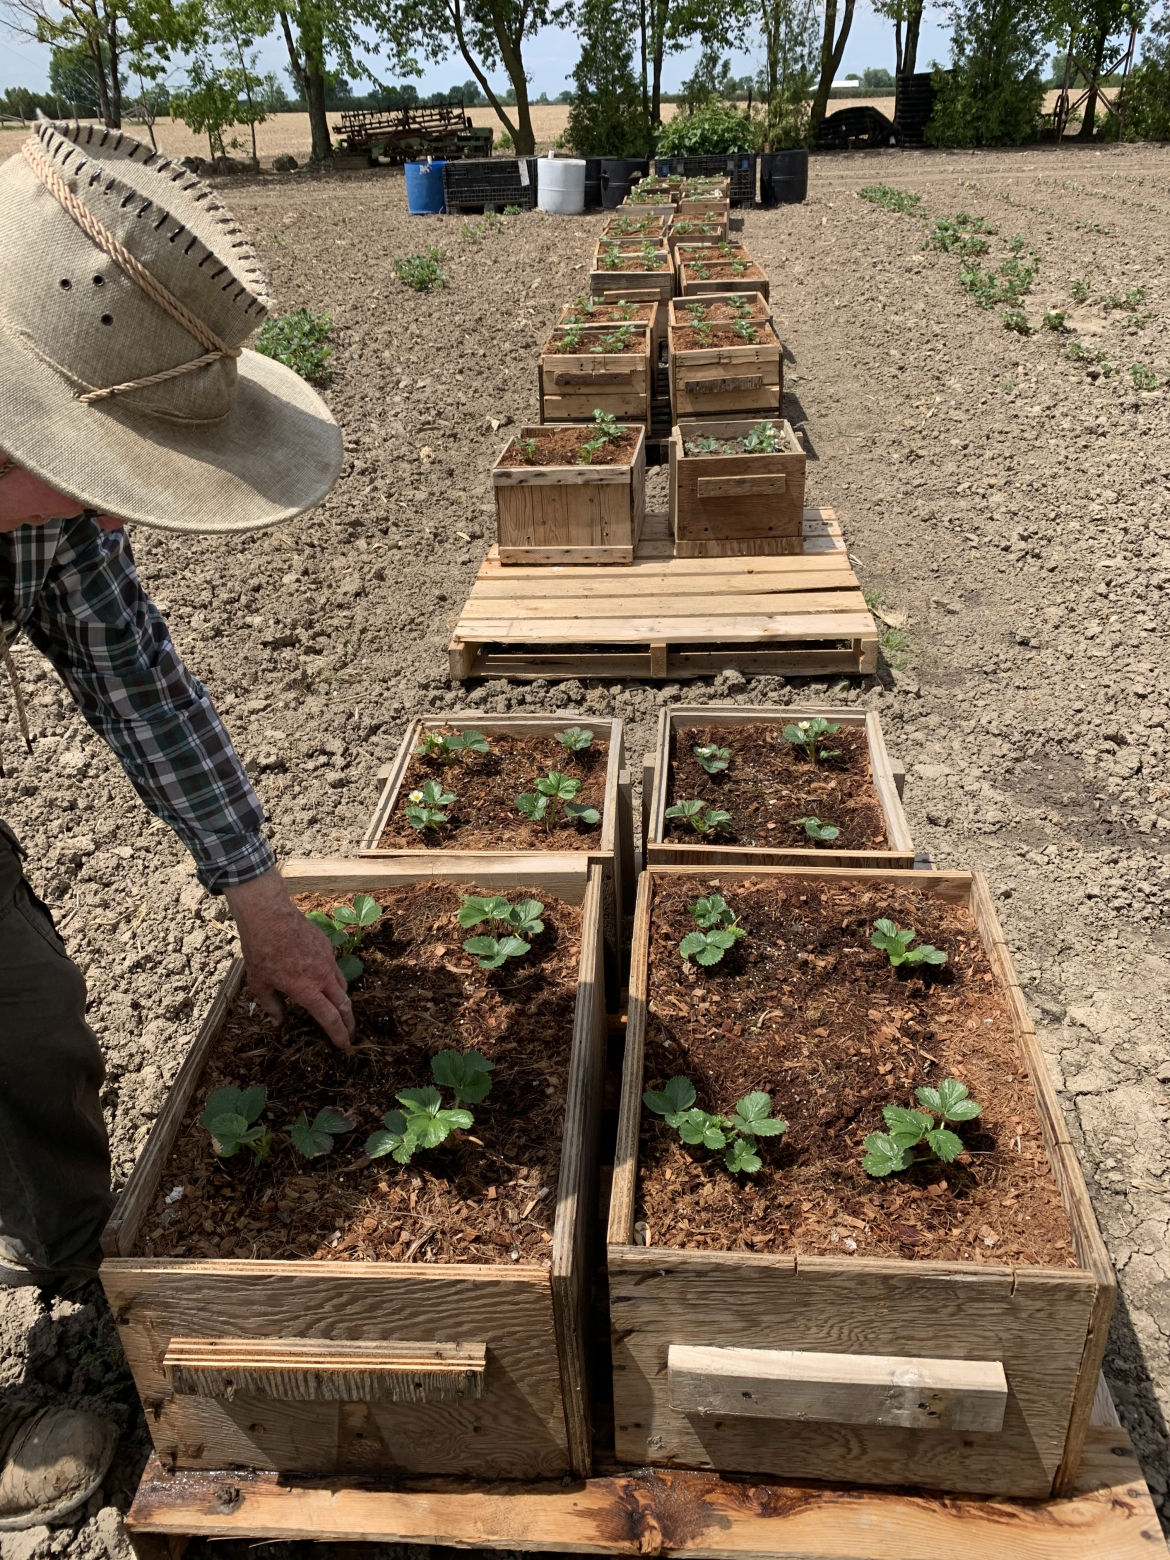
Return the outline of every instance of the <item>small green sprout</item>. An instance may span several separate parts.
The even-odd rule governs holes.
[[[1091,283],[1084,280],[1073,280],[1070,284],[1070,293],[1075,303],[1083,303],[1087,301],[1092,291]]]
[[[578,456],[578,464],[591,464],[594,455],[604,448],[608,443],[620,441],[625,431],[624,427],[618,424],[614,415],[595,408],[593,416],[594,437],[583,444]]]
[[[514,204],[508,204],[502,210],[502,216],[516,216],[522,214],[522,208]]]
[[[1130,368],[1130,374],[1133,387],[1138,390],[1156,390],[1162,382],[1156,373],[1139,362],[1134,362]]]
[[[947,954],[929,944],[910,949],[909,945],[914,939],[917,933],[911,928],[900,930],[894,921],[883,918],[875,921],[870,941],[873,947],[886,952],[891,966],[896,967],[906,964],[913,967],[924,964],[940,967],[947,962]]]
[[[665,814],[667,818],[687,820],[697,834],[703,835],[724,830],[731,820],[730,814],[724,810],[709,808],[700,800],[681,801],[666,809]]]
[[[783,727],[783,739],[801,751],[814,763],[839,756],[841,750],[818,749],[818,745],[822,738],[834,736],[840,729],[840,724],[832,724],[823,717],[817,716]]]
[[[544,903],[531,898],[514,905],[502,896],[467,896],[456,915],[460,925],[466,929],[481,925],[485,920],[491,922],[491,931],[465,940],[462,946],[464,951],[476,957],[480,968],[487,970],[499,968],[510,958],[520,957],[530,951],[530,942],[523,940],[540,934],[544,929],[544,923],[540,918]]]
[[[439,1090],[431,1086],[400,1091],[394,1096],[405,1109],[387,1111],[383,1117],[384,1130],[375,1131],[367,1140],[364,1150],[371,1160],[389,1154],[400,1164],[408,1164],[416,1150],[436,1147],[443,1143],[453,1130],[467,1130],[474,1125],[473,1113],[459,1107],[459,1100],[478,1104],[489,1092],[491,1084],[488,1074],[495,1068],[479,1051],[458,1052],[449,1049],[432,1057],[431,1066],[436,1082],[452,1089],[457,1103],[455,1107],[444,1108]]]
[[[286,1128],[287,1135],[294,1149],[305,1158],[319,1157],[329,1152],[333,1146],[334,1137],[350,1132],[355,1124],[353,1117],[327,1107],[318,1112],[310,1125],[306,1112],[302,1111],[295,1122]]]
[[[439,781],[426,780],[421,787],[409,793],[408,802],[405,813],[408,822],[420,832],[429,829],[437,831],[449,822],[448,808],[456,801],[456,793],[446,790]]]
[[[525,439],[517,436],[513,440],[515,446],[522,456],[525,463],[530,465],[535,462],[537,441],[535,437]]]
[[[727,447],[711,435],[698,440],[686,441],[685,452],[688,456],[705,455],[724,453]]]
[[[724,1152],[724,1162],[731,1173],[756,1173],[763,1163],[757,1152],[757,1137],[782,1135],[787,1129],[787,1122],[771,1115],[772,1101],[767,1093],[759,1090],[739,1100],[731,1117],[708,1113],[694,1106],[697,1092],[686,1077],[673,1077],[661,1091],[646,1090],[642,1101],[649,1110],[664,1117],[668,1125],[676,1129],[684,1143]]]
[[[1002,312],[1001,319],[1004,328],[1018,334],[1026,336],[1032,333],[1032,327],[1024,311],[1020,309],[1012,309]]]
[[[268,1156],[273,1135],[257,1121],[266,1104],[266,1090],[263,1085],[256,1085],[244,1090],[230,1085],[212,1090],[198,1124],[210,1133],[215,1154],[222,1159],[233,1158],[241,1147],[249,1148],[258,1164]]]
[[[428,291],[447,286],[448,279],[438,263],[446,258],[442,250],[434,246],[428,246],[424,254],[405,257],[395,257],[392,262],[395,275],[415,291]]]
[[[332,374],[330,364],[332,349],[325,344],[332,327],[332,319],[326,314],[314,315],[308,308],[299,308],[281,317],[268,317],[254,342],[255,350],[290,367],[303,378],[314,384],[328,384]]]
[[[335,952],[339,971],[348,982],[358,979],[364,972],[363,962],[355,953],[366,930],[381,919],[382,908],[376,900],[365,894],[356,894],[351,905],[341,904],[330,913],[311,910],[306,917],[324,932]]]
[[[572,755],[584,752],[590,748],[593,741],[593,732],[574,726],[556,734],[556,740]]]
[[[731,753],[730,748],[722,748],[712,742],[702,745],[694,746],[692,750],[702,769],[710,776],[728,769]]]
[[[748,319],[740,318],[732,323],[732,328],[739,337],[745,342],[751,344],[757,343],[758,339],[757,332]]]
[[[795,818],[794,823],[803,827],[806,835],[815,841],[830,841],[837,838],[840,832],[838,827],[829,822],[821,820],[814,816]]]
[[[970,1099],[968,1088],[957,1079],[947,1078],[937,1087],[918,1087],[916,1097],[925,1110],[917,1110],[891,1105],[882,1108],[888,1132],[867,1134],[862,1167],[872,1176],[881,1177],[907,1169],[915,1160],[914,1149],[921,1145],[928,1149],[928,1154],[946,1163],[953,1162],[965,1149],[957,1134],[935,1123],[934,1117],[957,1123],[973,1119],[982,1114],[982,1106]]]
[[[469,729],[462,732],[443,734],[428,730],[421,732],[419,745],[412,750],[412,756],[442,763],[461,762],[461,755],[468,753],[486,755],[491,749],[486,738],[477,730]]]
[[[721,962],[725,952],[746,935],[735,914],[720,895],[715,894],[700,899],[690,908],[698,930],[687,934],[679,943],[679,951],[685,963],[693,957],[696,963],[705,967]]]
[[[593,825],[600,821],[600,810],[573,801],[582,786],[582,780],[551,769],[547,775],[535,781],[533,792],[524,793],[516,798],[516,807],[532,822],[543,822],[549,831],[556,827],[558,810],[562,805],[565,817],[571,822]]]
[[[758,454],[770,454],[778,452],[781,448],[780,436],[772,423],[765,420],[753,426],[743,440],[743,449],[745,453]]]
[[[1064,332],[1067,312],[1063,310],[1053,308],[1046,311],[1042,319],[1042,328],[1058,332]]]

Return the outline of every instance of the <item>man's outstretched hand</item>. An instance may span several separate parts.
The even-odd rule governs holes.
[[[257,878],[225,891],[225,898],[237,925],[250,988],[265,1011],[278,1023],[284,1018],[284,997],[296,1002],[316,1020],[336,1047],[348,1050],[356,1027],[346,985],[327,937],[293,906],[277,867]]]

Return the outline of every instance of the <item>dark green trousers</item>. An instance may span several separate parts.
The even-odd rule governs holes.
[[[9,828],[0,820],[0,1266],[26,1270],[46,1282],[96,1262],[101,1232],[112,1205],[109,1147],[98,1095],[106,1072],[97,1039],[85,1020],[86,987],[83,975],[67,955],[49,913],[23,877],[20,846]]]

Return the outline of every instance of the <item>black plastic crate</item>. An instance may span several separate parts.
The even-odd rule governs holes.
[[[673,174],[685,177],[730,177],[730,198],[731,203],[754,205],[756,200],[758,154],[753,153],[654,158],[655,171],[662,176]]]
[[[444,201],[448,210],[463,207],[490,207],[498,210],[512,204],[523,210],[535,208],[537,193],[537,158],[500,157],[488,159],[467,160],[444,163]],[[527,168],[528,182],[524,183],[521,176],[521,163]]]

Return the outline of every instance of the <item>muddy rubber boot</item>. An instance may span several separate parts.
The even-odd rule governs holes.
[[[109,1469],[119,1435],[113,1423],[92,1413],[52,1406],[25,1417],[15,1416],[0,1432],[0,1532],[21,1530],[61,1521],[85,1503],[101,1485]]]

